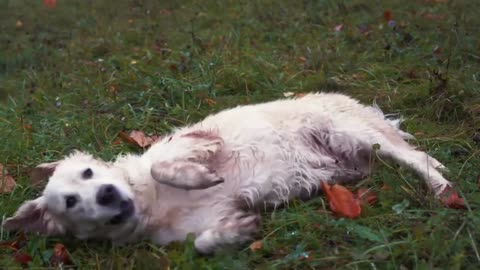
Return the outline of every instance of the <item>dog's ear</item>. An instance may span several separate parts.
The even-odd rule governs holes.
[[[32,183],[40,183],[45,181],[49,179],[49,178],[54,172],[57,166],[60,162],[61,161],[54,161],[56,162],[44,163],[43,163],[39,165],[30,171],[30,179]]]
[[[20,230],[48,235],[54,235],[65,234],[65,227],[59,223],[52,214],[49,213],[46,205],[45,198],[42,196],[34,200],[30,200],[23,203],[14,215],[14,216],[6,219],[3,225],[3,228],[10,231]]]

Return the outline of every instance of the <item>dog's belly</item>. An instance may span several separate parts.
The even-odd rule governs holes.
[[[341,182],[361,180],[368,172],[369,151],[331,137],[338,136],[326,131],[307,127],[293,131],[284,128],[271,130],[271,136],[259,136],[236,145],[236,141],[225,140],[225,148],[211,165],[225,180],[222,194],[229,196],[235,196],[239,194],[252,203],[262,203],[276,205],[294,198],[300,198],[304,199],[317,192],[321,181],[336,181]]]

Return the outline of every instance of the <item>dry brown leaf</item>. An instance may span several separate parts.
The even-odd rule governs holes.
[[[6,193],[10,192],[15,188],[16,184],[16,182],[12,176],[8,174],[8,172],[6,168],[1,164],[0,165],[0,193]]]
[[[29,262],[33,261],[32,260],[32,257],[29,255],[20,251],[16,251],[14,255],[14,260],[19,263],[24,267],[27,267]]]
[[[392,12],[389,10],[385,10],[383,15],[385,20],[387,21],[387,22],[392,20],[393,18]]]
[[[43,0],[44,7],[45,6],[50,8],[54,8],[56,5],[56,0]]]
[[[16,251],[22,248],[26,245],[27,241],[27,239],[24,233],[22,231],[17,238],[12,241],[4,241],[0,242],[0,247],[8,248],[14,251]]]
[[[129,133],[128,135],[125,131],[120,131],[118,135],[124,142],[134,145],[141,148],[146,148],[150,146],[156,142],[160,140],[160,136],[156,135],[148,136],[145,135],[143,131],[134,130]],[[118,140],[113,142],[113,144],[118,144]]]
[[[55,267],[62,265],[71,265],[73,264],[67,250],[63,244],[59,243],[58,243],[54,245],[54,250],[49,260],[50,264]]]
[[[172,10],[168,9],[161,9],[159,12],[160,15],[168,15],[172,14]]]
[[[27,239],[23,233],[20,233],[18,237],[12,241],[4,241],[0,242],[0,247],[10,249],[12,252],[13,258],[15,262],[20,263],[23,267],[27,267],[28,263],[32,261],[32,257],[26,253],[22,252],[21,249],[26,246],[27,243]]]
[[[435,14],[429,13],[425,13],[422,15],[425,19],[430,20],[444,20],[448,18],[448,15],[446,14]]]
[[[252,252],[255,252],[262,249],[262,242],[261,240],[257,240],[257,241],[252,242],[249,247]]]
[[[298,56],[298,61],[303,62],[301,63],[305,63],[307,60],[305,57],[301,56],[299,58]]]
[[[352,219],[359,217],[361,213],[361,209],[359,201],[355,197],[353,193],[346,188],[340,185],[336,184],[331,186],[324,181],[321,181],[322,189],[326,196],[330,206],[331,211],[333,212],[336,217],[344,217]]]
[[[212,106],[216,104],[216,101],[210,98],[206,98],[202,99],[209,105]]]

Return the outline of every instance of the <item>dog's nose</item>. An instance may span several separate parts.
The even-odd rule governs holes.
[[[99,205],[105,206],[109,206],[117,204],[121,199],[121,197],[119,191],[113,185],[109,184],[101,185],[97,193],[96,200]]]

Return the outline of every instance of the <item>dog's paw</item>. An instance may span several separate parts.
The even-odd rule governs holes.
[[[206,131],[195,131],[182,135],[182,138],[189,140],[185,143],[188,144],[191,151],[186,158],[187,160],[197,162],[205,162],[209,160],[223,147],[224,143],[223,139],[214,132]]]
[[[250,235],[256,232],[260,225],[260,216],[256,214],[245,212],[237,212],[228,217],[224,217],[220,222],[220,227],[219,225],[220,230],[227,232],[233,232],[240,235]]]
[[[231,215],[223,218],[220,220],[216,227],[205,231],[197,237],[194,244],[197,251],[201,254],[207,255],[215,253],[220,248],[228,246],[241,244],[251,239],[253,234],[257,232],[260,224],[260,219],[259,215],[243,212],[236,212]]]

